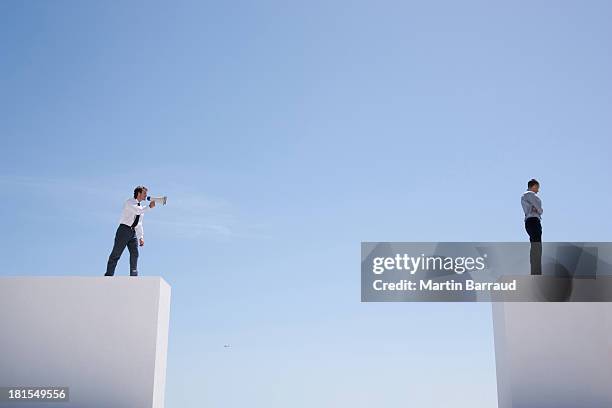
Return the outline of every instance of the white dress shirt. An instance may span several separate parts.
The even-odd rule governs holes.
[[[138,205],[139,202],[134,198],[130,198],[125,202],[119,223],[124,224],[131,227],[137,215],[140,215],[139,221],[135,228],[136,236],[138,240],[142,239],[144,234],[142,225],[144,213],[151,208],[147,206],[143,207]]]

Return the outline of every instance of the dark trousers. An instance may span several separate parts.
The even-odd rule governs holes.
[[[105,276],[113,276],[114,274],[117,263],[126,246],[127,246],[130,253],[130,276],[137,276],[137,262],[139,254],[138,247],[138,242],[134,231],[131,227],[124,224],[120,224],[116,231],[113,249],[108,260]]]
[[[530,255],[531,275],[541,275],[542,273],[541,263],[542,251],[542,228],[540,220],[538,217],[530,217],[525,220],[525,228],[529,236],[530,242]]]

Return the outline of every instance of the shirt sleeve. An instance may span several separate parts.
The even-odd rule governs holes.
[[[136,236],[138,240],[143,239],[144,235],[142,220],[139,220],[139,223],[136,225],[135,230]]]
[[[527,194],[525,197],[526,202],[531,206],[531,209],[535,209],[536,213],[540,215],[544,212],[543,211],[541,204],[541,200],[534,194]]]
[[[543,209],[541,205],[541,201],[538,197],[534,197],[534,202],[533,206],[534,206],[536,210],[539,215],[542,215],[543,211]]]
[[[143,214],[151,208],[147,206],[143,207],[136,204],[133,204],[129,202],[127,204],[126,202],[126,207],[129,211],[133,213],[134,216]]]
[[[531,205],[528,200],[525,194],[524,193],[521,197],[521,205],[523,209],[523,211],[526,217],[528,215],[530,211]]]

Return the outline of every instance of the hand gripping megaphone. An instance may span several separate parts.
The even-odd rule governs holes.
[[[162,205],[166,205],[167,200],[167,196],[155,197],[148,196],[145,198],[149,201],[152,201],[156,203],[161,203]]]

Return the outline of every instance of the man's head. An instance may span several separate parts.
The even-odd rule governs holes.
[[[134,197],[138,202],[142,201],[146,199],[148,189],[144,186],[137,186],[134,190]]]
[[[536,179],[532,179],[528,181],[528,190],[529,190],[535,193],[538,193],[539,189],[539,183]]]

